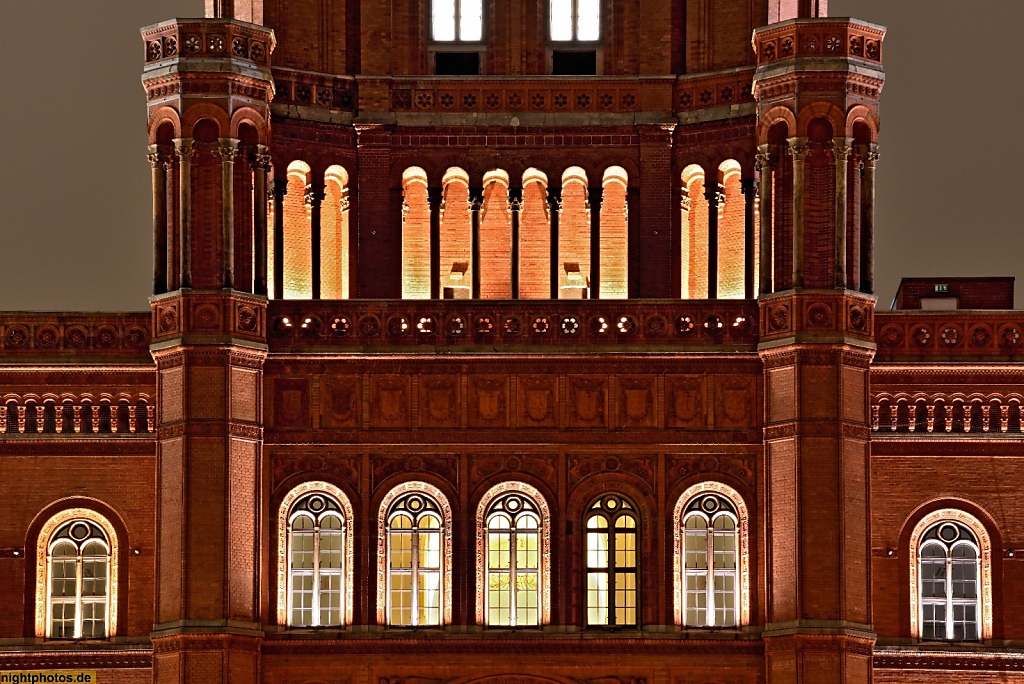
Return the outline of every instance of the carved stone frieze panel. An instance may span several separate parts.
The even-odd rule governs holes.
[[[453,487],[457,487],[459,482],[459,457],[454,454],[429,454],[395,455],[371,454],[371,486],[374,490],[383,482],[392,476],[401,473],[414,473],[427,472],[433,475],[441,477],[449,482]]]
[[[484,480],[500,473],[506,474],[511,478],[520,472],[527,472],[543,481],[553,485],[557,477],[557,467],[555,455],[505,454],[470,455],[469,476],[470,486],[474,487]]]
[[[558,383],[558,377],[553,375],[525,375],[519,376],[518,399],[519,406],[518,417],[518,425],[522,427],[558,427],[559,398]]]
[[[370,426],[376,428],[406,428],[411,426],[410,395],[410,375],[384,375],[382,376],[372,376],[370,382]]]
[[[321,476],[325,474],[330,474],[341,480],[348,482],[354,487],[358,486],[361,468],[361,459],[360,455],[342,454],[334,452],[318,452],[313,453],[309,452],[295,453],[277,452],[272,455],[273,483],[274,488],[293,475],[304,473]]]
[[[666,377],[665,402],[665,427],[695,429],[705,429],[707,425],[707,413],[705,409],[707,405],[707,380],[705,375],[671,375]]]
[[[567,427],[605,427],[606,423],[608,394],[607,389],[607,376],[575,376],[569,375],[567,379]]]
[[[419,426],[424,427],[458,427],[460,423],[461,408],[460,395],[460,378],[456,375],[429,375],[420,377],[419,384],[419,395],[418,408]]]
[[[321,426],[325,428],[352,428],[361,426],[362,402],[362,377],[357,375],[349,376],[331,375],[322,377],[320,383],[321,388],[320,397],[320,414]]]
[[[504,375],[471,375],[468,380],[469,394],[468,417],[469,427],[477,428],[488,427],[506,427],[508,423],[508,377]]]

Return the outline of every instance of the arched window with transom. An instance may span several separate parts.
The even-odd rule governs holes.
[[[626,499],[616,494],[610,494],[602,497],[592,504],[585,516],[586,540],[586,621],[588,626],[638,626],[638,518],[635,507]]]
[[[537,627],[548,623],[550,600],[550,515],[546,500],[533,486],[520,482],[506,482],[493,486],[480,501],[477,517],[477,614],[479,623],[489,626],[512,627]]]
[[[979,639],[980,594],[979,589],[980,554],[977,540],[969,528],[953,521],[944,521],[929,528],[922,537],[919,551],[921,611],[921,638],[925,640],[952,640],[975,641]]]
[[[314,481],[301,484],[288,492],[282,501],[278,515],[278,542],[283,553],[278,553],[278,623],[293,628],[341,627],[350,624],[352,619],[353,591],[352,581],[353,553],[352,525],[353,513],[349,500],[339,488],[327,482]]]
[[[738,584],[737,577],[737,517],[734,505],[727,498],[714,494],[708,494],[693,500],[684,513],[684,548],[685,618],[687,626],[716,627],[732,627],[737,625]]]
[[[735,628],[749,624],[749,521],[746,507],[741,497],[729,486],[716,482],[704,482],[689,488],[682,494],[675,508],[674,521],[675,534],[674,577],[677,624],[687,627],[706,628]]]
[[[451,511],[447,500],[439,490],[427,483],[415,482],[401,484],[386,495],[381,507],[381,527],[379,531],[384,548],[379,547],[378,596],[378,618],[381,623],[398,627],[436,627],[449,623],[451,616],[451,585],[450,570],[451,548]]]
[[[344,578],[343,541],[345,534],[345,520],[336,501],[318,492],[305,495],[294,504],[290,518],[288,546],[289,568],[289,625],[295,627],[312,627],[337,626],[342,624],[342,604]]]
[[[54,639],[102,639],[110,635],[112,552],[111,536],[94,520],[82,516],[64,522],[46,537],[46,586],[47,596],[46,637]]]
[[[918,521],[910,536],[910,582],[911,636],[924,640],[951,641],[976,641],[992,639],[992,541],[984,525],[975,517],[961,510],[949,508],[933,511]]]

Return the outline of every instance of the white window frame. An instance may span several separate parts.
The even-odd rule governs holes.
[[[111,576],[114,569],[111,562],[111,546],[106,534],[96,521],[86,518],[68,520],[52,533],[46,548],[46,616],[45,620],[46,638],[66,640],[97,639],[106,639],[110,635],[111,607]],[[100,543],[106,554],[101,557],[105,566],[104,589],[102,600],[82,596],[85,558],[82,549],[93,543]],[[58,557],[61,561],[74,559],[75,585],[75,593],[73,597],[64,596],[55,598],[52,594],[54,551],[60,546],[72,546],[75,550],[75,555]],[[72,636],[52,636],[54,601],[58,601],[63,605],[74,605],[74,618]],[[103,627],[103,634],[98,636],[83,636],[84,608],[86,603],[103,605],[104,612]],[[102,534],[90,534],[79,540],[70,536],[57,538],[63,531],[79,524],[99,528]]]
[[[484,41],[484,31],[486,23],[486,3],[481,0],[480,27],[480,39],[462,39],[462,24],[461,20],[463,3],[468,0],[453,0],[454,10],[454,27],[455,31],[453,39],[440,39],[435,36],[434,11],[436,0],[430,0],[429,15],[428,20],[430,41],[435,47],[457,45],[481,45]]]
[[[956,508],[943,508],[924,515],[917,523],[911,533],[909,544],[910,600],[911,638],[923,640],[923,605],[921,593],[921,560],[920,553],[924,546],[924,536],[935,526],[944,522],[955,522],[968,529],[973,535],[978,558],[976,580],[978,584],[978,641],[984,642],[992,639],[992,620],[993,608],[992,585],[992,543],[986,527],[975,516]],[[947,586],[951,586],[952,582],[947,582]]]
[[[674,608],[676,625],[685,628],[703,629],[707,628],[686,624],[685,601],[685,537],[684,518],[691,503],[696,498],[708,493],[713,493],[728,500],[732,505],[735,513],[737,542],[737,579],[736,583],[737,599],[737,624],[730,629],[741,629],[750,624],[750,562],[749,539],[750,514],[746,502],[736,489],[722,482],[709,480],[689,486],[679,497],[673,510],[673,534],[674,540],[673,569]]]
[[[292,628],[291,621],[292,596],[291,585],[291,524],[294,518],[295,504],[308,494],[317,493],[334,502],[339,508],[338,516],[342,521],[342,587],[341,624],[336,626],[340,628],[352,623],[354,594],[352,573],[354,565],[353,522],[353,510],[349,499],[339,487],[324,481],[309,481],[296,486],[284,496],[278,510],[277,523],[277,624],[282,627]],[[315,614],[319,618],[318,610]]]
[[[689,610],[688,599],[689,593],[686,580],[691,577],[705,576],[705,624],[691,625],[686,626],[709,628],[735,628],[739,620],[739,597],[740,593],[739,570],[739,517],[726,509],[711,515],[698,511],[692,511],[684,515],[682,524],[683,528],[683,607],[684,623]],[[705,524],[705,568],[686,568],[687,541],[692,537],[686,522],[695,517],[702,519]],[[720,577],[731,577],[733,581],[733,609],[737,618],[736,623],[717,625],[716,585],[715,580]],[[732,537],[735,561],[732,568],[716,568],[714,559],[715,549],[715,539],[724,536]],[[724,516],[733,522],[733,530],[721,531],[715,530],[715,522]]]
[[[579,6],[580,0],[548,0],[548,36],[551,43],[558,45],[593,45],[601,42],[604,37],[603,27],[604,13],[603,0],[598,0],[598,34],[596,38],[590,39],[582,39],[578,38],[580,19]],[[571,38],[565,39],[556,39],[553,34],[552,27],[552,19],[556,3],[561,4],[569,3],[570,7],[571,23]]]
[[[501,500],[508,500],[511,496],[507,494],[492,502],[486,518],[487,524],[488,548],[485,561],[486,565],[485,609],[486,622],[487,626],[514,627],[536,627],[540,625],[542,585],[541,519],[535,503],[528,497],[519,497],[532,505],[532,509],[522,508],[516,512],[494,510],[494,504]],[[490,538],[491,534],[503,534],[509,537],[509,567],[507,571],[510,587],[509,624],[495,624],[490,621],[490,579],[493,574],[506,574],[505,569],[493,569],[490,564]],[[537,585],[537,623],[518,625],[518,578],[520,574],[535,576]],[[520,570],[518,566],[517,538],[521,534],[536,536],[538,561],[536,568]],[[535,528],[518,528],[518,521],[525,517],[533,519],[535,523]],[[503,518],[508,521],[509,528],[492,527],[492,522],[499,518]]]
[[[317,516],[306,510],[294,510],[289,517],[287,555],[288,571],[287,588],[288,600],[287,611],[289,627],[304,628],[339,627],[345,624],[347,585],[347,566],[346,551],[347,524],[343,513],[339,510],[326,509]],[[339,525],[337,531],[341,538],[341,568],[323,570],[320,556],[322,528],[320,523],[327,518],[338,519]],[[309,570],[303,569],[297,572],[293,565],[294,537],[295,533],[294,524],[296,520],[303,517],[312,520],[313,553],[312,566]],[[340,578],[339,589],[339,622],[330,624],[321,624],[321,597],[320,580],[322,576],[336,576]],[[307,575],[312,577],[311,621],[309,625],[297,625],[293,623],[295,592],[293,586],[293,577]],[[325,499],[331,501],[339,509],[340,505],[334,498],[326,494],[316,492],[309,495],[318,494]]]
[[[409,481],[396,486],[385,495],[381,502],[378,514],[377,583],[377,621],[380,626],[391,627],[390,616],[391,603],[390,560],[390,524],[393,513],[392,509],[398,499],[409,493],[417,493],[435,504],[440,521],[439,534],[440,538],[439,599],[439,624],[426,626],[440,628],[452,622],[452,576],[451,572],[452,554],[452,510],[447,498],[442,491],[433,485],[422,481]],[[414,611],[413,617],[414,621],[418,619]],[[408,627],[394,626],[400,630]]]

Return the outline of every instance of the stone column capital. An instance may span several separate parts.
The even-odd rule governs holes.
[[[809,149],[807,137],[794,137],[787,140],[790,153],[795,161],[803,162]]]
[[[191,161],[192,157],[194,157],[197,151],[197,147],[195,141],[191,138],[177,138],[173,140],[175,154],[183,161]]]
[[[223,162],[233,162],[239,151],[239,140],[232,138],[220,138],[218,145],[218,152]]]

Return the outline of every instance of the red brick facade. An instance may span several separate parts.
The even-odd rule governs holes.
[[[430,1],[346,2],[209,0],[206,19],[169,21],[143,30],[153,179],[154,291],[148,314],[0,314],[0,577],[9,609],[0,612],[0,669],[96,669],[102,682],[372,684],[642,684],[829,682],[1024,681],[1024,554],[1021,311],[875,311],[872,259],[883,28],[855,20],[825,18],[825,0],[603,1],[600,42],[566,46],[548,41],[547,1],[484,2],[480,76],[433,76],[435,55],[452,47],[430,41]],[[529,492],[544,515],[537,625],[511,628],[488,623],[482,504],[507,491]],[[392,626],[389,507],[405,491],[430,495],[440,521],[438,626]],[[108,551],[107,638],[54,639],[53,549],[66,520],[92,520]],[[976,638],[929,639],[925,634],[922,541],[936,529],[969,535],[977,556]],[[309,492],[328,496],[342,514],[337,618],[321,612],[299,627],[289,531],[298,505]],[[594,625],[590,513],[612,493],[629,504],[635,527],[636,620],[611,628]],[[734,615],[715,626],[691,611],[688,511],[703,496],[726,502],[734,521]],[[594,76],[551,76],[554,53],[567,47],[595,51]]]

